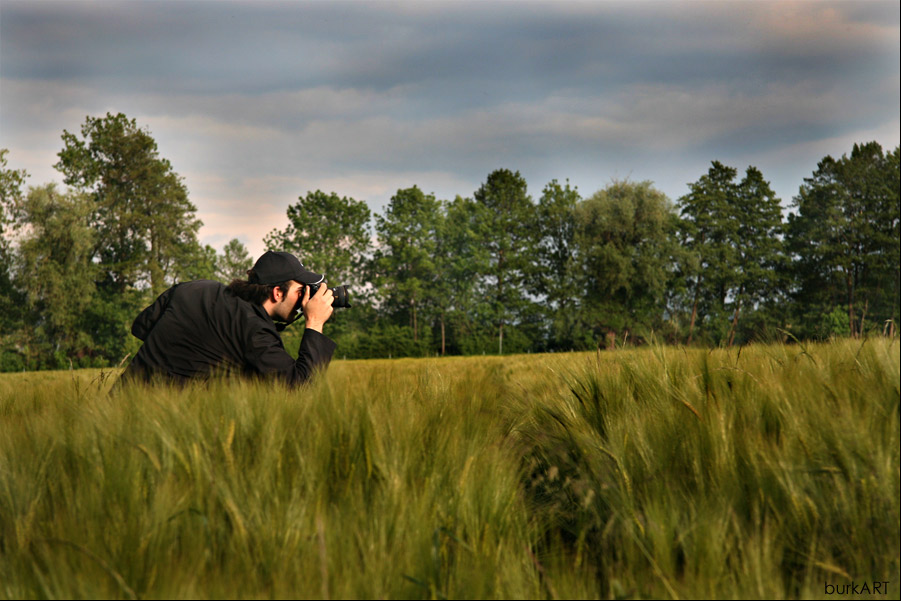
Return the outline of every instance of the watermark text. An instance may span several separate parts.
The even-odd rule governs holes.
[[[825,595],[846,595],[879,594],[884,595],[888,593],[888,589],[889,581],[866,581],[859,583],[852,581],[847,584],[833,584],[825,583]]]

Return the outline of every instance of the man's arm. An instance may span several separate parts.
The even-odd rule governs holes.
[[[297,359],[292,358],[285,349],[275,330],[267,328],[259,330],[253,334],[250,348],[246,359],[256,372],[264,376],[277,376],[293,387],[309,380],[318,369],[323,369],[328,365],[337,346],[335,342],[319,332],[308,328],[304,332]]]
[[[324,281],[316,294],[310,298],[309,287],[305,287],[302,305],[305,318],[305,328],[297,359],[293,359],[284,348],[283,344],[275,329],[265,327],[253,332],[245,359],[257,372],[265,376],[277,375],[293,386],[301,384],[309,380],[318,369],[324,369],[330,361],[337,344],[322,333],[322,327],[332,314],[333,294]]]
[[[133,323],[131,331],[134,336],[144,341],[164,312],[169,303],[172,293],[177,285],[170,288],[157,297],[153,303],[142,311]]]

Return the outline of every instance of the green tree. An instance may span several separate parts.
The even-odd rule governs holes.
[[[289,223],[284,230],[273,229],[264,239],[267,250],[292,252],[311,270],[324,274],[329,285],[351,285],[357,293],[361,292],[367,279],[366,268],[370,258],[371,244],[369,226],[371,212],[365,202],[348,197],[340,197],[334,192],[327,194],[318,190],[299,198],[297,203],[288,207],[287,212]]]
[[[733,344],[742,307],[754,308],[760,303],[777,298],[784,287],[781,277],[785,272],[784,265],[786,257],[783,247],[783,225],[781,204],[760,171],[753,166],[749,166],[744,177],[735,190],[735,197],[730,200],[730,213],[737,226],[732,243],[737,264],[730,292],[733,309],[733,317],[728,338],[728,346]]]
[[[62,137],[64,144],[55,167],[63,174],[65,183],[91,195],[93,202],[91,224],[96,233],[94,255],[99,263],[101,284],[121,291],[144,282],[150,282],[153,294],[159,294],[175,279],[173,273],[181,261],[196,251],[196,235],[201,223],[195,216],[196,209],[188,199],[187,191],[180,177],[173,171],[169,161],[159,156],[157,145],[150,133],[122,114],[108,114],[104,118],[88,117],[81,128],[81,137],[65,130]]]
[[[235,279],[240,279],[245,280],[247,277],[247,272],[253,265],[253,259],[251,258],[245,245],[240,242],[236,237],[227,243],[223,249],[223,254],[217,258],[217,278],[223,282],[228,283]]]
[[[203,245],[196,241],[185,250],[179,263],[173,271],[176,281],[186,281],[203,279],[208,280],[216,280],[218,276],[219,257],[214,247],[208,244]]]
[[[439,234],[436,252],[436,261],[442,277],[437,281],[435,289],[435,304],[438,314],[441,344],[441,354],[483,354],[489,352],[493,337],[488,331],[492,323],[481,318],[490,313],[490,295],[480,277],[489,270],[490,257],[488,248],[483,244],[489,222],[488,209],[472,199],[457,195],[454,200],[444,203],[444,217]]]
[[[811,178],[806,178],[793,202],[794,213],[788,217],[788,244],[794,259],[796,279],[796,297],[808,322],[818,321],[818,316],[829,312],[836,306],[844,306],[848,317],[849,335],[858,337],[864,330],[867,317],[890,324],[892,332],[897,321],[899,297],[899,154],[898,148],[886,154],[878,143],[854,144],[850,157],[844,154],[838,161],[830,156],[823,157]]]
[[[735,253],[738,223],[731,213],[738,195],[734,181],[738,171],[715,160],[708,172],[696,182],[689,184],[690,192],[679,199],[680,213],[679,233],[680,243],[687,253],[682,265],[682,272],[685,277],[691,304],[691,313],[687,342],[691,344],[698,319],[710,315],[720,317],[725,308],[728,291],[735,280],[735,271],[738,259]]]
[[[398,190],[389,202],[383,215],[375,217],[378,246],[374,257],[375,275],[374,282],[384,299],[384,310],[401,317],[402,323],[411,326],[414,344],[420,340],[420,322],[428,323],[432,316],[434,295],[439,277],[436,264],[439,234],[443,217],[440,204],[433,195],[426,195],[417,186],[406,189]]]
[[[662,326],[665,307],[665,291],[672,277],[677,219],[674,207],[667,197],[648,182],[616,181],[577,206],[575,244],[584,278],[582,284],[584,301],[582,310],[585,322],[591,325],[597,345],[599,336],[609,337],[613,343],[619,335],[625,343],[633,335],[641,338]]]
[[[576,187],[571,187],[568,181],[562,187],[555,179],[545,186],[537,207],[538,244],[535,259],[536,269],[533,275],[534,290],[543,297],[550,314],[550,348],[558,350],[569,350],[577,346],[578,312],[579,300],[578,257],[575,239],[576,231],[576,210],[582,200]]]
[[[26,293],[27,305],[31,312],[33,326],[38,345],[56,358],[50,367],[63,367],[67,361],[80,360],[95,354],[94,343],[84,318],[92,303],[95,289],[93,274],[96,267],[91,261],[96,235],[90,224],[91,199],[86,195],[75,192],[64,194],[59,192],[53,183],[45,186],[31,189],[21,206],[18,216],[18,224],[23,233],[18,245],[17,278]]]
[[[474,194],[474,200],[483,210],[478,213],[485,220],[476,225],[478,241],[486,250],[488,260],[479,276],[485,287],[480,292],[488,297],[488,318],[497,332],[499,355],[504,353],[505,326],[524,322],[534,301],[526,293],[529,279],[533,269],[533,261],[538,236],[535,225],[537,219],[536,208],[527,192],[527,183],[520,173],[504,169],[499,169],[492,172]],[[514,329],[510,332],[518,335],[510,350],[521,351],[529,347],[530,341]]]
[[[9,169],[7,159],[8,149],[0,149],[0,229],[3,234],[0,239],[0,275],[7,274],[10,263],[10,237],[15,219],[15,214],[23,200],[23,187],[28,176],[26,170]]]
[[[24,198],[23,187],[28,176],[24,170],[9,169],[6,156],[9,150],[0,148],[0,371],[25,367],[19,360],[19,354],[16,350],[17,344],[17,335],[20,333],[24,317],[24,297],[14,284],[14,274],[12,270],[14,255],[11,243],[15,222],[16,213],[21,209]]]
[[[750,165],[741,181],[736,181],[738,171],[715,160],[708,173],[690,186],[690,193],[680,199],[681,213],[679,236],[686,255],[680,262],[680,270],[691,299],[691,316],[687,342],[692,341],[697,318],[707,318],[708,335],[731,346],[735,341],[740,315],[747,314],[756,328],[764,328],[768,322],[762,305],[775,306],[785,286],[784,275],[783,225],[780,202],[759,170]]]

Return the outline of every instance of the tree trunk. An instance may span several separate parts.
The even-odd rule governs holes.
[[[418,328],[416,311],[415,298],[411,299],[411,304],[412,322],[414,338],[414,343],[418,341]]]
[[[864,331],[864,324],[866,315],[868,311],[868,300],[870,299],[865,299],[864,306],[861,314],[860,323],[858,328],[858,332],[861,333]]]
[[[901,270],[896,272],[896,278],[895,293],[892,304],[892,313],[890,331],[891,337],[893,340],[896,329],[898,310],[898,306],[897,302],[900,295],[901,297]]]
[[[151,283],[151,287],[154,298],[160,295],[165,290],[164,283],[164,276],[161,263],[159,256],[160,252],[159,245],[155,233],[151,232],[150,239],[151,247],[149,255],[149,268]]]
[[[503,248],[498,250],[498,280],[496,306],[498,306],[500,314],[499,317],[499,355],[503,355],[503,329],[504,323],[502,315],[503,315],[503,309],[502,300],[504,297],[504,282],[503,277],[504,273],[505,257]]]
[[[698,301],[699,303],[698,296],[696,293],[694,302],[690,321],[689,332],[688,338],[686,344],[689,345],[691,344],[693,336],[693,331],[697,315]]]
[[[745,286],[743,282],[736,296],[736,306],[729,334],[728,345],[731,348],[733,344],[741,307],[743,293]]]
[[[608,331],[606,334],[606,348],[609,350],[615,350],[616,346],[616,331]]]
[[[728,344],[730,348],[733,346],[737,323],[739,316],[741,304],[741,300],[737,300],[734,315],[731,326]]]
[[[848,299],[848,307],[849,323],[850,335],[853,339],[857,337],[855,326],[854,304],[853,299],[853,288],[852,277],[850,271],[846,276],[846,284]]]
[[[443,313],[440,318],[441,336],[441,356],[445,356],[445,319]]]

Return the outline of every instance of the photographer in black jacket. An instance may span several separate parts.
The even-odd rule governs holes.
[[[132,326],[132,334],[145,342],[120,379],[147,382],[157,380],[181,383],[219,373],[244,375],[278,379],[292,386],[306,382],[317,368],[324,368],[331,360],[336,344],[322,333],[322,328],[333,312],[334,292],[323,283],[323,276],[307,270],[292,253],[269,251],[260,257],[248,274],[248,280],[236,280],[227,286],[215,281],[201,280],[177,284],[163,293],[137,317]],[[297,359],[292,358],[284,348],[279,331],[303,312],[305,319],[305,329]],[[311,285],[317,290],[310,296]]]

